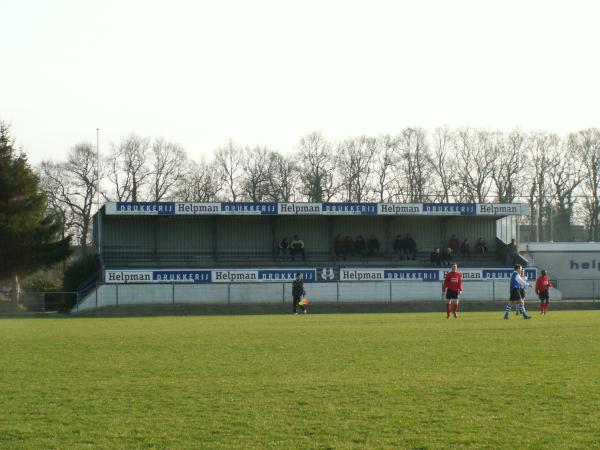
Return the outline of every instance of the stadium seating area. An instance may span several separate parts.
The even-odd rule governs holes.
[[[289,257],[285,258],[279,257],[275,251],[247,251],[243,250],[229,251],[223,250],[216,252],[203,250],[171,251],[155,250],[151,248],[142,248],[104,247],[104,257],[106,268],[148,267],[181,268],[222,267],[264,267],[268,266],[299,267],[303,266],[332,267],[357,267],[361,266],[378,267],[430,267],[429,252],[418,252],[414,260],[399,260],[395,255],[359,256],[347,256],[345,260],[335,257],[332,252],[312,252],[307,250],[305,261],[298,257],[293,262]],[[473,256],[469,258],[456,258],[456,262],[462,267],[482,267],[503,266],[504,262],[494,253],[490,253],[485,256]]]

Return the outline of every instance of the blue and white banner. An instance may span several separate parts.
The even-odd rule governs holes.
[[[212,275],[210,270],[105,270],[104,275],[105,283],[197,283],[210,283],[212,280]]]
[[[104,270],[104,279],[106,283],[219,283],[246,282],[291,282],[295,277],[297,273],[301,273],[305,282],[323,282],[340,281],[344,282],[369,281],[441,281],[450,270],[449,268],[437,269],[358,268],[341,268],[337,277],[335,268],[261,268],[259,269],[205,269],[131,270]],[[514,270],[507,268],[496,268],[470,269],[459,269],[463,276],[463,281],[489,280],[496,279],[509,279]],[[535,267],[525,268],[525,277],[529,283],[533,283],[537,279],[538,271]]]
[[[340,270],[339,281],[388,281],[393,280],[404,281],[408,280],[423,281],[439,281],[440,270],[434,269],[376,269],[354,268],[344,268]]]
[[[503,268],[499,268],[493,269],[481,269],[482,278],[487,279],[493,278],[494,279],[508,279],[514,271],[513,269]],[[537,268],[533,267],[525,268],[525,276],[529,282],[537,280]]]
[[[481,216],[504,217],[510,215],[529,215],[529,207],[525,204],[485,204],[463,203],[433,203],[413,204],[391,203],[344,203],[340,202],[318,203],[291,203],[229,202],[215,203],[205,202],[110,202],[105,204],[105,214],[110,215],[350,215],[417,216],[421,215],[436,216],[455,216],[476,215]]]
[[[175,215],[175,203],[169,202],[112,202],[106,204],[105,209],[106,214],[135,215]]]
[[[271,282],[284,281],[292,281],[295,277],[297,273],[301,273],[302,277],[305,282],[313,282],[317,281],[317,269],[299,269],[293,268],[291,269],[260,269],[258,272],[259,281],[267,281]]]
[[[240,202],[224,202],[219,205],[221,205],[221,214],[250,215],[275,215],[278,211],[278,203],[262,203]]]
[[[210,283],[212,280],[212,274],[210,270],[158,270],[153,272],[153,282],[180,283]]]
[[[507,268],[469,269],[458,269],[462,273],[463,281],[489,279],[508,279],[514,270]],[[525,277],[530,281],[535,281],[537,277],[537,268],[534,267],[525,269]],[[440,279],[444,279],[445,275],[450,272],[449,268],[440,270]]]
[[[384,271],[385,279],[388,280],[393,280],[404,281],[408,280],[423,281],[440,281],[440,271],[433,269],[388,269]]]
[[[373,203],[322,203],[323,214],[330,215],[377,215],[377,204]]]
[[[421,206],[423,207],[422,213],[429,215],[476,215],[476,205],[471,203],[425,203]]]
[[[316,281],[316,269],[296,268],[288,269],[217,269],[212,271],[213,282],[223,282],[227,283],[232,282],[273,282],[292,281],[295,277],[297,273],[301,273],[305,282],[312,282]]]
[[[192,270],[179,269],[157,270],[104,270],[104,277],[105,283],[217,283],[247,282],[282,282],[292,281],[297,273],[301,273],[305,282],[315,282],[317,278],[316,269],[298,268],[288,269],[206,269]]]

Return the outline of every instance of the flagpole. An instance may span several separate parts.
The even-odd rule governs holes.
[[[97,194],[97,212],[99,211],[100,207],[100,191],[99,187],[100,183],[99,172],[100,161],[99,150],[99,128],[96,129],[97,134],[96,151],[96,155],[97,159],[96,164],[96,174],[97,180],[96,179],[97,186],[96,184]]]
[[[96,163],[96,173],[97,181],[96,179],[97,199],[97,230],[98,254],[101,254],[101,235],[100,224],[101,220],[100,209],[100,164],[99,139],[99,128],[96,129],[97,134],[96,149],[96,156],[97,160]]]

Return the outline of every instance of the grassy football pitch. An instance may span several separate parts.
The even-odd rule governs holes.
[[[36,449],[97,448],[261,448],[284,449],[317,448],[600,448],[600,311],[557,311],[525,321],[514,316],[508,321],[502,320],[501,306],[496,313],[463,313],[460,318],[447,320],[443,313],[283,315],[33,319],[13,318],[0,320],[0,448]]]

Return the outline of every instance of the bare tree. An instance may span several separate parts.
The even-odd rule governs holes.
[[[55,209],[59,209],[65,221],[65,227],[75,235],[82,248],[87,248],[91,241],[91,229],[92,211],[97,189],[98,181],[96,153],[92,144],[82,143],[75,146],[70,150],[64,163],[56,163],[49,161],[43,161],[40,167],[41,186],[47,194],[51,204]]]
[[[301,138],[298,147],[298,154],[301,190],[307,201],[312,202],[328,202],[337,194],[338,188],[335,179],[334,161],[332,151],[332,146],[320,132],[314,132]]]
[[[532,134],[527,141],[527,155],[531,155],[527,165],[529,169],[529,187],[528,200],[531,211],[531,217],[532,225],[535,225],[535,235],[537,240],[544,240],[546,237],[544,231],[544,224],[548,221],[549,202],[551,194],[551,187],[549,175],[552,169],[552,161],[550,156],[553,146],[557,145],[557,136],[539,132]]]
[[[389,202],[393,197],[392,191],[394,170],[393,169],[395,161],[397,157],[398,147],[398,139],[389,135],[379,136],[376,142],[376,148],[372,163],[373,189],[373,193],[379,202]]]
[[[243,173],[242,178],[242,185],[244,194],[250,201],[257,202],[263,201],[269,194],[269,183],[271,168],[271,164],[272,160],[270,156],[271,152],[263,147],[256,146],[256,147],[245,149],[242,162]]]
[[[177,184],[176,190],[178,199],[185,202],[213,202],[218,201],[218,194],[222,189],[222,180],[217,171],[214,163],[206,163],[203,159],[198,163],[194,161],[189,161],[185,172]]]
[[[451,191],[456,184],[456,167],[457,163],[454,151],[454,133],[447,127],[437,127],[432,134],[432,140],[431,165],[433,172],[436,176],[433,182],[435,187],[437,186],[435,199],[446,203],[450,202]]]
[[[155,140],[152,144],[150,152],[150,160],[148,178],[148,183],[150,187],[150,194],[149,199],[152,201],[159,201],[172,198],[174,194],[174,188],[183,176],[186,167],[187,155],[180,145],[169,142],[162,138]]]
[[[583,180],[581,164],[577,158],[571,156],[576,153],[576,143],[570,138],[566,143],[563,139],[559,139],[551,157],[551,165],[553,169],[550,174],[550,181],[552,186],[554,203],[553,207],[549,214],[556,232],[551,234],[552,240],[563,241],[568,241],[572,238],[570,230],[574,216],[575,197],[576,191]],[[554,221],[554,210],[556,210],[556,221]]]
[[[593,241],[600,241],[600,130],[595,128],[580,131],[569,136],[569,138],[584,171],[584,179],[581,186],[583,198],[583,207],[585,215],[585,222],[587,223],[589,231],[589,239]]]
[[[215,166],[221,179],[221,183],[223,187],[223,192],[227,199],[234,202],[239,201],[242,194],[243,158],[243,149],[235,144],[231,139],[224,147],[219,147],[215,153]]]
[[[119,145],[112,145],[112,154],[110,159],[108,180],[114,185],[114,192],[117,201],[130,201],[134,202],[143,200],[145,197],[143,191],[144,186],[150,173],[147,162],[150,145],[150,139],[132,134],[121,141]]]
[[[398,144],[401,158],[397,161],[396,178],[397,195],[401,198],[398,200],[414,203],[427,202],[432,194],[432,185],[431,174],[433,168],[431,163],[432,159],[424,130],[420,128],[405,128],[398,137]]]
[[[283,202],[287,202],[294,201],[294,197],[296,193],[296,187],[299,182],[299,176],[298,167],[292,156],[283,156],[276,152],[272,152],[269,156],[270,160],[269,185],[268,194],[270,201]]]
[[[377,139],[363,135],[359,137],[346,140],[339,144],[335,160],[335,164],[338,172],[340,174],[342,190],[344,197],[344,201],[351,202],[361,202],[367,200],[372,187],[370,183],[371,177],[372,164],[377,148]]]
[[[492,165],[493,170],[491,176],[493,180],[498,198],[498,203],[511,203],[521,194],[525,173],[524,167],[522,167],[522,156],[525,150],[524,148],[525,138],[524,134],[518,130],[514,130],[506,136],[496,132],[496,157]]]
[[[456,196],[460,201],[483,203],[487,202],[492,184],[493,164],[497,151],[497,147],[496,136],[484,130],[475,130],[468,128],[464,128],[457,131],[457,137],[456,154],[458,162],[457,167],[458,180]]]
[[[63,225],[62,238],[68,234],[74,236],[79,241],[78,231],[74,224],[75,218],[71,209],[66,203],[62,200],[66,193],[66,183],[68,179],[64,169],[64,164],[46,160],[41,162],[37,170],[40,180],[40,189],[47,195],[48,201],[48,208],[61,217]]]

